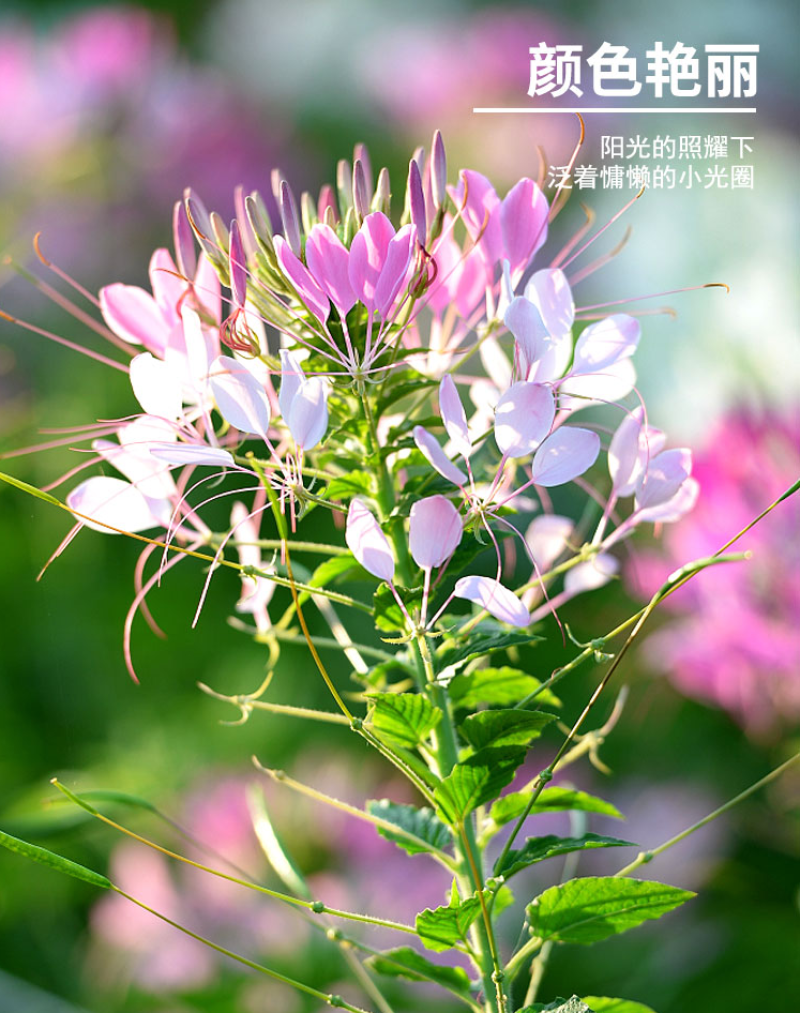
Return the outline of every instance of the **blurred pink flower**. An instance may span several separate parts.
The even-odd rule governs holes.
[[[796,495],[782,503],[733,547],[738,550],[752,550],[753,558],[747,562],[722,565],[705,571],[663,605],[677,617],[647,639],[645,654],[655,669],[665,672],[682,692],[725,708],[752,734],[760,735],[800,719],[800,523],[800,498]],[[710,555],[797,480],[800,470],[800,416],[750,415],[741,412],[723,419],[709,438],[705,451],[697,456],[693,471],[701,489],[696,509],[680,523],[665,530],[663,553],[643,556],[629,569],[629,576],[646,595],[652,594],[675,568],[691,560]]]

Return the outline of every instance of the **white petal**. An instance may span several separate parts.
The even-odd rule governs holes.
[[[619,569],[619,562],[615,557],[609,554],[600,553],[592,559],[579,563],[565,574],[564,589],[569,595],[576,595],[583,592],[600,588],[610,581]]]
[[[312,450],[324,436],[328,426],[328,415],[327,400],[329,389],[327,382],[322,379],[316,377],[302,381],[291,402],[288,416],[285,420],[298,448],[305,450]]]
[[[66,500],[68,506],[77,513],[84,515],[78,519],[92,529],[113,534],[120,533],[110,528],[128,532],[140,532],[159,525],[148,501],[133,485],[123,480],[104,476],[96,476],[85,481],[69,493]],[[86,516],[93,519],[87,522]]]
[[[181,378],[171,365],[154,357],[151,353],[145,352],[133,358],[130,365],[130,380],[134,394],[146,413],[166,419],[178,419],[182,413],[182,399]]]
[[[221,356],[212,363],[210,373],[210,388],[220,413],[227,422],[242,432],[257,435],[266,438],[270,422],[270,406],[266,391],[246,366],[231,358]]]
[[[692,464],[691,451],[685,448],[663,451],[651,459],[646,471],[637,484],[635,501],[637,510],[652,507],[666,503],[677,493],[683,483],[690,476]]]
[[[562,426],[546,439],[537,450],[533,458],[532,475],[535,484],[543,486],[558,486],[574,480],[594,464],[600,451],[600,440],[598,434],[586,429],[569,426]]]
[[[362,501],[356,498],[351,501],[348,512],[345,537],[348,547],[358,561],[368,572],[382,580],[389,582],[393,582],[395,566],[392,552],[387,539],[374,516]]]
[[[496,580],[482,576],[468,576],[457,580],[453,595],[476,603],[498,619],[516,627],[524,627],[530,624],[531,616],[520,599]]]
[[[512,385],[500,399],[496,406],[494,431],[497,444],[502,453],[512,457],[521,457],[533,451],[549,433],[555,417],[555,400],[551,389],[544,385],[522,381]]]
[[[413,432],[414,438],[418,448],[437,472],[455,485],[462,486],[467,482],[467,476],[449,459],[436,439],[421,426],[416,426]]]
[[[565,549],[574,529],[574,522],[568,517],[552,514],[543,514],[532,521],[525,534],[525,540],[537,565],[542,572],[548,570]]]
[[[472,447],[469,435],[465,411],[455,384],[451,376],[447,373],[440,382],[439,397],[440,411],[445,428],[457,451],[466,458],[470,455]]]
[[[678,521],[695,506],[700,490],[700,486],[696,479],[689,477],[683,483],[675,494],[669,500],[654,506],[641,510],[637,519],[642,522],[661,522],[666,523]]]
[[[177,443],[151,446],[150,452],[152,456],[176,466],[190,465],[203,465],[225,467],[236,465],[233,457],[227,450],[207,446],[200,444]]]
[[[636,319],[626,314],[615,314],[589,325],[581,334],[576,343],[573,367],[573,373],[580,374],[599,372],[604,370],[621,360],[630,357],[635,351],[641,335],[641,326]]]

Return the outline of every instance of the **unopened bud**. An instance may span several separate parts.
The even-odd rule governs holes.
[[[197,259],[193,233],[187,215],[183,201],[177,201],[174,206],[173,217],[173,239],[178,269],[183,276],[189,279],[194,277],[197,265]]]
[[[316,207],[311,194],[304,191],[301,195],[301,215],[303,226],[303,230],[307,236],[313,226],[318,220]]]
[[[300,224],[297,206],[294,196],[287,182],[282,179],[280,190],[280,200],[279,204],[284,236],[291,250],[298,258],[301,254],[301,241]]]
[[[344,216],[352,206],[352,189],[353,185],[351,168],[348,162],[344,160],[340,160],[337,164],[336,181],[336,186],[341,214]]]
[[[213,237],[216,243],[218,254],[221,253],[227,254],[229,245],[229,232],[222,217],[216,212],[211,212],[210,219],[212,229]]]
[[[433,136],[431,163],[431,180],[434,205],[438,208],[442,207],[446,199],[447,167],[445,148],[441,134],[438,129]]]
[[[358,159],[354,164],[353,181],[353,203],[357,216],[362,220],[369,212],[369,197],[363,165]]]
[[[353,162],[360,161],[363,168],[367,190],[371,193],[373,185],[373,176],[370,157],[366,145],[362,143],[356,143],[354,150],[354,155]]]
[[[229,264],[230,284],[233,303],[236,309],[244,309],[247,290],[246,285],[247,277],[246,260],[238,220],[234,219],[231,223],[230,231]]]
[[[329,216],[327,211],[331,212],[335,223],[338,218],[335,193],[331,184],[326,184],[321,188],[318,202],[317,211],[319,220],[328,223]]]
[[[382,167],[379,173],[377,183],[371,205],[371,210],[376,211],[380,211],[389,216],[390,212],[391,192],[391,188],[389,172],[386,167]]]
[[[427,231],[427,224],[425,202],[421,175],[418,163],[413,158],[409,164],[409,171],[407,188],[408,198],[408,205],[410,212],[411,222],[416,226],[419,242],[424,246],[426,241]]]

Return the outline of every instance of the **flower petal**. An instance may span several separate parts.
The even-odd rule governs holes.
[[[544,269],[533,274],[525,287],[524,295],[537,306],[548,333],[554,337],[564,336],[570,332],[574,323],[575,307],[570,286],[564,273],[557,269]]]
[[[439,402],[442,418],[445,428],[457,451],[467,459],[470,455],[472,448],[465,411],[453,379],[449,374],[445,374],[440,383],[439,392]]]
[[[130,379],[133,392],[143,409],[147,414],[167,419],[178,419],[182,413],[182,388],[180,376],[171,364],[155,358],[150,352],[145,352],[133,357],[130,366]]]
[[[700,492],[700,483],[695,479],[689,476],[682,484],[674,495],[664,502],[641,510],[636,518],[641,522],[657,522],[668,523],[678,521],[695,506]]]
[[[520,599],[496,580],[488,577],[471,575],[459,579],[455,584],[454,595],[478,604],[496,618],[513,626],[526,627],[531,623],[531,616]]]
[[[374,516],[360,499],[354,498],[351,502],[348,512],[345,536],[348,547],[361,565],[372,575],[390,583],[394,580],[395,565],[389,543]]]
[[[535,252],[543,245],[547,237],[547,221],[549,210],[548,202],[537,184],[528,178],[523,178],[516,183],[503,200],[500,209],[500,222],[503,244],[503,255],[508,258],[512,272],[527,266]]]
[[[525,540],[538,567],[541,572],[548,570],[568,545],[568,541],[574,529],[574,523],[570,518],[554,514],[543,514],[532,521],[525,534]]]
[[[497,444],[502,453],[511,457],[521,457],[535,450],[550,431],[555,417],[555,398],[550,388],[544,385],[521,381],[512,385],[499,400],[496,407],[494,431]]]
[[[86,480],[69,493],[66,499],[67,505],[73,510],[92,519],[87,521],[84,516],[77,519],[92,529],[111,534],[120,533],[110,528],[131,532],[139,532],[160,525],[159,521],[154,514],[146,497],[130,483],[113,477],[96,476]]]
[[[376,290],[388,253],[389,244],[395,235],[395,229],[387,217],[382,212],[376,211],[366,216],[351,245],[348,269],[349,280],[356,297],[371,311],[376,308]]]
[[[467,477],[447,456],[443,449],[433,435],[420,426],[416,426],[413,431],[414,438],[418,448],[436,471],[449,481],[458,486],[466,485]]]
[[[349,268],[350,254],[330,225],[317,223],[313,226],[307,238],[305,252],[308,269],[322,290],[336,307],[341,316],[345,316],[357,301],[349,277]]]
[[[409,546],[412,557],[419,567],[428,569],[442,565],[453,553],[460,543],[463,532],[462,520],[458,511],[448,499],[441,495],[435,495],[415,502],[411,509],[409,527]]]
[[[564,580],[564,590],[571,596],[602,587],[606,584],[615,576],[619,569],[619,563],[616,557],[609,554],[601,553],[590,559],[578,564],[566,572]]]
[[[233,456],[226,450],[201,444],[179,443],[170,444],[166,443],[161,445],[153,444],[150,449],[151,456],[176,466],[193,465],[201,465],[225,467],[236,465]]]
[[[548,333],[538,309],[534,303],[523,297],[516,297],[511,301],[504,315],[504,323],[514,336],[520,361],[520,372],[522,379],[527,379],[530,369],[543,355],[550,344]]]
[[[636,350],[641,334],[641,326],[636,319],[626,314],[615,314],[589,325],[581,334],[576,343],[572,371],[576,374],[592,373],[604,370],[621,360],[631,357]]]
[[[273,240],[274,247],[279,266],[283,273],[291,283],[301,300],[309,310],[321,323],[325,323],[330,311],[330,301],[302,262],[291,250],[288,243],[280,236],[275,236]]]
[[[561,485],[571,481],[581,475],[593,465],[599,455],[600,447],[600,438],[596,433],[579,427],[561,426],[543,442],[534,455],[532,467],[532,476],[535,484],[548,487]]]
[[[150,350],[158,353],[163,351],[171,326],[164,318],[156,301],[150,294],[139,287],[116,283],[101,289],[99,295],[101,313],[108,327],[118,336],[132,344],[141,344]]]
[[[317,377],[313,377],[302,381],[295,395],[292,399],[288,414],[285,419],[297,447],[303,450],[311,450],[316,446],[325,434],[328,426],[328,414],[327,401],[329,386],[327,382]]]
[[[210,373],[210,383],[211,391],[220,413],[227,422],[242,432],[261,436],[266,439],[270,421],[270,404],[265,389],[246,366],[229,357],[220,356],[212,363]]]
[[[691,472],[692,463],[691,450],[684,448],[665,450],[651,458],[646,471],[637,483],[635,501],[637,510],[657,506],[668,502],[678,491]]]

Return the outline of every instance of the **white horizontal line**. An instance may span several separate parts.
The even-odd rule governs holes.
[[[706,52],[737,53],[757,53],[761,50],[759,44],[708,44],[704,47]]]
[[[677,107],[594,107],[590,108],[522,107],[474,107],[472,111],[477,114],[538,114],[579,113],[583,115],[615,113],[670,114],[756,114],[756,107],[711,107],[699,108]]]

